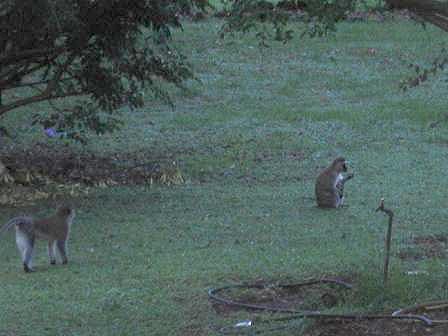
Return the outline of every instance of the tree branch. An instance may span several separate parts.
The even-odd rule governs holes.
[[[16,81],[16,77],[21,79],[26,76],[48,65],[63,53],[63,51],[58,52],[60,53],[55,53],[52,57],[39,60],[29,60],[27,64],[23,65],[19,64],[22,62],[18,62],[18,64],[10,70],[1,74],[0,75],[0,89],[8,89],[16,87],[14,84]],[[35,66],[29,66],[34,63],[36,63]],[[22,70],[18,69],[22,68]]]
[[[70,96],[81,95],[85,94],[85,92],[72,90],[72,91],[55,94],[58,84],[62,81],[69,80],[69,78],[62,79],[62,77],[70,65],[76,57],[76,53],[72,53],[67,58],[57,69],[53,76],[50,80],[27,83],[23,83],[14,84],[13,78],[17,77],[16,74],[12,75],[10,79],[0,81],[0,89],[11,89],[26,86],[34,86],[46,84],[46,88],[39,94],[22,99],[17,100],[11,103],[4,105],[0,105],[0,116],[13,109],[30,104],[47,100],[62,98]],[[39,69],[40,68],[47,65],[49,61],[46,59],[45,63],[41,63],[29,69],[26,68],[17,72],[20,76],[20,80],[25,75]],[[53,59],[58,57],[62,52],[60,48],[60,54],[54,53],[52,57]]]
[[[74,52],[68,56],[68,57],[65,63],[62,64],[57,71],[51,80],[49,80],[47,87],[44,91],[50,94],[56,87],[60,81],[64,73],[70,65],[74,60],[76,56]]]
[[[407,9],[411,11],[422,11],[429,12],[427,11],[433,12],[437,11],[438,12],[443,12],[443,11],[447,12],[448,10],[447,4],[441,1],[435,0],[386,0],[386,3],[390,5],[391,7],[399,9]]]
[[[16,64],[20,62],[35,58],[44,57],[48,57],[55,54],[59,54],[66,50],[63,46],[59,48],[33,49],[17,52],[13,54],[1,55],[0,58],[0,68],[12,64]]]
[[[34,72],[47,65],[47,63],[40,63],[33,67],[24,69],[19,71],[20,70],[11,71],[3,76],[0,75],[0,78],[5,77],[9,77],[0,81],[0,89],[8,89],[13,88],[20,85],[13,84],[18,82],[16,78],[21,79],[25,76]]]
[[[50,94],[45,91],[43,93],[38,95],[18,100],[13,102],[6,105],[0,106],[0,116],[1,116],[9,111],[22,106],[47,100],[51,100],[73,96],[87,95],[87,92],[75,91],[71,91],[59,94]]]
[[[4,69],[0,68],[0,78],[8,78],[8,79],[4,79],[0,84],[1,85],[2,83],[7,81],[10,77],[14,77],[14,74],[19,73],[17,72],[22,71],[19,69],[23,69],[24,65],[20,64],[15,64],[17,65],[12,65]]]
[[[3,90],[10,90],[21,87],[29,87],[47,84],[51,81],[49,80],[42,80],[44,81],[28,82],[16,84],[12,84],[8,86],[4,86],[2,88],[0,84],[0,89]],[[73,80],[75,78],[71,77],[66,77],[68,78],[63,78],[59,80],[61,81]]]
[[[415,13],[419,16],[424,20],[429,22],[437,26],[441,29],[445,31],[448,31],[448,17],[445,17],[440,15],[436,13],[432,14],[427,14],[423,13],[421,14]]]
[[[434,0],[385,0],[387,4],[393,8],[402,9],[406,9],[412,12],[424,20],[429,22],[437,26],[443,30],[448,32],[448,3],[440,1]]]

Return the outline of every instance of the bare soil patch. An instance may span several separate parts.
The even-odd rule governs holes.
[[[299,284],[281,285],[259,279],[257,282],[253,283],[249,287],[237,288],[239,287],[230,288],[220,292],[219,296],[227,300],[252,305],[262,306],[271,309],[287,310],[310,311],[322,309],[328,309],[344,301],[344,293],[347,289],[339,285],[330,283]],[[212,301],[212,306],[217,313],[223,315],[227,315],[240,310],[251,310],[251,309],[236,305],[217,303]],[[257,309],[252,310],[257,311]]]
[[[312,327],[305,332],[304,336],[401,336],[420,335],[443,336],[448,335],[448,325],[442,325],[430,327],[418,322],[383,320],[373,320],[371,321],[357,321],[351,322],[329,321],[323,321],[315,323]]]
[[[88,152],[80,153],[74,151],[69,147],[60,147],[56,148],[43,144],[38,144],[30,149],[22,149],[11,152],[2,153],[0,159],[3,164],[0,174],[0,204],[18,206],[33,204],[37,200],[62,197],[68,194],[73,197],[89,193],[91,187],[105,187],[117,185],[135,185],[159,183],[164,184],[184,184],[184,179],[176,161],[169,157],[155,157],[149,153],[117,153],[107,154],[103,156]]]
[[[448,234],[434,234],[436,235],[419,236],[415,237],[412,241],[411,245],[401,250],[398,255],[401,259],[408,260],[413,260],[415,261],[430,258],[448,258]]]
[[[152,181],[166,180],[175,183],[176,178],[182,179],[175,161],[169,158],[152,158],[151,153],[116,153],[103,156],[90,153],[77,153],[68,148],[54,148],[41,143],[30,149],[24,149],[2,155],[2,160],[17,184],[40,184],[49,179],[61,183],[81,183],[87,185],[95,185],[100,183],[131,184],[143,184]]]

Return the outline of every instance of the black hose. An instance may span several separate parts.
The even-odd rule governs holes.
[[[267,306],[236,301],[219,296],[218,293],[228,289],[239,288],[254,288],[261,289],[267,287],[259,284],[239,284],[237,285],[229,285],[217,288],[212,288],[208,290],[208,295],[210,299],[221,304],[240,307],[249,309],[292,314],[291,316],[273,319],[269,321],[284,321],[296,319],[310,318],[321,319],[348,320],[375,320],[380,319],[403,320],[410,320],[422,322],[428,326],[433,326],[433,321],[424,315],[410,314],[401,315],[399,314],[388,315],[390,314],[359,314],[355,313],[347,314],[338,314],[322,313],[318,311],[302,311],[291,309],[271,307]],[[299,287],[322,283],[337,285],[346,289],[351,289],[352,285],[339,280],[329,279],[316,279],[300,283],[295,284],[279,285],[275,287],[284,288]],[[229,334],[242,331],[242,329],[237,327],[226,327],[216,330],[222,334]],[[289,327],[279,327],[272,329],[267,329],[262,332],[285,329]]]

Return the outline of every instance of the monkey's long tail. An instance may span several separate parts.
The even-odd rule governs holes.
[[[5,225],[4,224],[0,230],[0,238],[4,233],[10,229],[15,225],[26,224],[28,224],[32,222],[32,218],[30,217],[24,216],[21,216],[10,219]]]

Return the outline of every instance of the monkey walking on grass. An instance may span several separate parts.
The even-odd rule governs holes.
[[[50,260],[50,264],[56,265],[55,251],[56,247],[59,252],[63,265],[68,263],[66,247],[70,232],[71,225],[75,216],[75,211],[69,207],[65,206],[61,206],[53,216],[41,219],[36,219],[26,216],[15,217],[8,221],[0,230],[0,235],[15,226],[16,234],[16,243],[22,258],[23,266],[25,272],[33,272],[32,262],[35,239],[47,240],[48,244],[48,252]]]

